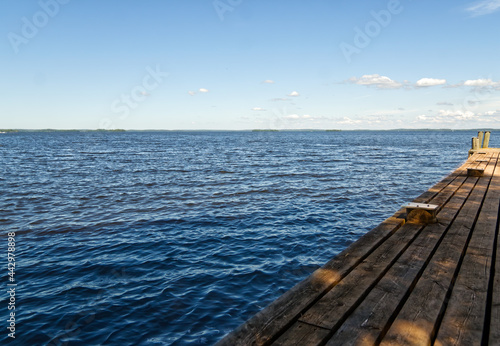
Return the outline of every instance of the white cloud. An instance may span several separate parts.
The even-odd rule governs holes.
[[[308,114],[299,115],[297,114],[290,114],[288,115],[283,116],[283,119],[290,120],[296,120],[304,122],[307,122],[307,124],[314,123],[329,121],[332,120],[323,116],[315,116]]]
[[[348,117],[343,117],[343,119],[336,122],[339,124],[349,125],[358,124],[362,123],[362,120],[356,119],[352,119]]]
[[[188,94],[192,96],[195,96],[198,92],[203,93],[208,93],[209,91],[210,90],[203,88],[201,88],[197,91],[188,91]]]
[[[477,117],[477,115],[470,111],[464,111],[458,110],[452,111],[454,110],[440,110],[438,114],[439,117],[446,118],[451,118],[457,120],[468,120]]]
[[[332,119],[324,116],[315,116],[310,114],[290,113],[284,108],[282,109],[273,109],[274,116],[270,117],[268,120],[274,128],[289,129],[314,128],[323,128],[326,126],[331,126],[332,122]]]
[[[420,79],[414,84],[406,80],[400,82],[393,80],[386,76],[382,76],[378,74],[374,74],[370,75],[364,75],[360,78],[352,77],[343,82],[346,82],[371,87],[375,87],[379,89],[396,89],[401,88],[410,89],[412,84],[415,88],[422,88],[442,85],[446,88],[454,88],[463,86],[467,86],[477,88],[493,88],[496,90],[500,90],[500,81],[496,82],[491,79],[485,79],[465,80],[467,81],[452,85],[447,84],[447,80],[445,79],[430,78],[426,77]]]
[[[441,85],[446,84],[446,79],[425,78],[422,78],[415,83],[416,87],[427,87]]]
[[[417,121],[431,123],[435,123],[448,124],[474,120],[477,121],[480,114],[476,114],[470,111],[454,110],[439,110],[437,114],[429,115],[423,114],[416,117]]]
[[[293,97],[297,97],[301,95],[296,91],[292,91],[291,93],[286,96],[288,96]]]
[[[497,11],[500,7],[500,0],[482,0],[484,1],[476,2],[467,8],[466,7],[466,11],[470,12],[473,17],[478,16],[490,14]]]
[[[373,74],[371,75],[363,75],[361,78],[351,77],[348,81],[355,84],[369,86],[374,86],[380,89],[394,89],[401,88],[403,85],[400,83],[389,78],[385,76],[381,76],[378,74]]]
[[[500,110],[492,110],[475,113],[471,111],[459,110],[440,110],[437,114],[429,115],[423,114],[416,117],[416,122],[431,123],[436,124],[436,126],[468,126],[466,127],[475,126],[483,126],[486,124],[490,125],[495,124],[500,124]]]
[[[495,110],[497,111],[488,111],[483,114],[486,116],[499,116],[500,114],[500,110]]]
[[[492,86],[496,86],[500,85],[500,83],[492,81],[491,79],[477,79],[475,80],[466,80],[463,84],[464,86],[483,87]]]
[[[275,81],[271,80],[265,80],[261,83],[266,84],[275,84]]]
[[[253,110],[251,111],[264,111],[266,110],[260,107],[255,107],[251,109]]]

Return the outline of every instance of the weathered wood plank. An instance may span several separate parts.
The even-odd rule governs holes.
[[[467,274],[461,275],[467,283],[461,281],[453,290],[450,304],[447,308],[443,322],[438,332],[436,340],[436,344],[447,345],[481,345],[483,334],[487,292],[488,285],[484,279],[489,279],[489,275],[485,278],[483,276],[479,277],[474,272],[490,269],[490,262],[491,258],[483,256],[475,256],[474,261],[468,261],[461,269],[461,271],[467,271]],[[473,262],[478,261],[478,263]]]
[[[277,341],[272,344],[274,346],[286,346],[295,345],[302,346],[317,345],[321,344],[322,340],[326,339],[330,331],[326,329],[316,326],[309,325],[301,322],[297,322],[297,323],[280,337]]]
[[[480,345],[482,341],[487,305],[487,298],[491,269],[491,263],[493,251],[493,240],[496,233],[497,219],[499,209],[500,193],[500,168],[497,168],[492,179],[492,184],[489,188],[466,252],[441,324],[438,332],[436,341],[445,344]]]
[[[488,187],[489,178],[485,177],[479,180],[458,216],[451,226],[445,237],[401,310],[381,343],[385,345],[397,345],[406,344],[410,345],[429,344],[433,338],[434,328],[439,315],[449,287],[453,279],[456,267],[467,243],[468,237]],[[489,167],[489,173],[493,172],[494,162]],[[479,178],[470,178],[469,181],[475,181]]]
[[[368,345],[375,344],[386,322],[396,308],[406,290],[408,290],[420,269],[420,263],[410,264],[406,266],[396,263],[391,269],[363,301],[354,311],[340,327],[327,343],[327,345]],[[425,248],[418,246],[412,251],[415,255],[418,250],[425,252]],[[375,301],[378,297],[379,301]]]
[[[496,249],[495,268],[493,282],[493,287],[490,287],[491,291],[491,305],[490,326],[489,345],[495,345],[495,343],[499,343],[500,337],[500,271],[500,236],[499,231],[497,228],[496,241]]]
[[[343,320],[359,303],[388,267],[395,261],[408,245],[421,230],[423,226],[412,224],[405,224],[397,233],[390,238],[362,263],[357,267],[345,278],[341,281],[302,316],[299,320],[306,323],[315,325],[334,330],[339,327]]]
[[[408,249],[373,289],[355,311],[347,319],[326,345],[351,345],[368,344],[379,339],[392,315],[397,311],[398,307],[415,284],[418,277],[429,260],[429,258],[449,226],[448,222],[428,225]],[[452,220],[465,204],[478,178],[468,180],[444,207],[440,213],[440,217]]]

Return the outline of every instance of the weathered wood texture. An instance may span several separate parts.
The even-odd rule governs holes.
[[[472,155],[462,166],[413,201],[438,205],[437,223],[424,225],[405,221],[405,208],[401,209],[310,276],[298,284],[219,342],[218,345],[391,345],[475,345],[500,344],[500,273],[498,231],[498,219],[500,204],[500,169],[499,150],[487,149]],[[485,169],[481,176],[467,174],[470,169]]]
[[[448,291],[453,282],[456,270],[467,242],[477,214],[481,207],[489,182],[488,174],[492,174],[493,162],[488,168],[487,173],[484,179],[479,179],[458,216],[451,225],[448,232],[428,264],[411,294],[396,317],[382,343],[395,345],[404,344],[430,344],[434,337],[436,326],[439,320]]]
[[[440,327],[437,336],[437,343],[447,344],[480,345],[483,337],[487,307],[488,288],[490,279],[494,240],[496,235],[500,198],[500,166],[494,173],[480,212],[472,233],[459,271]],[[500,326],[496,325],[493,329],[498,329]]]
[[[500,343],[500,234],[497,225],[496,244],[496,249],[494,265],[494,274],[492,279],[489,294],[490,292],[491,306],[490,304],[491,310],[490,332],[489,339],[490,345],[494,345],[496,343]]]

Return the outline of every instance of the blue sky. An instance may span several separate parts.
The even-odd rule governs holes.
[[[80,1],[76,0],[0,0],[1,78],[0,128],[123,129],[376,129],[409,128],[500,128],[500,0],[456,1],[396,0],[383,1],[209,0]]]

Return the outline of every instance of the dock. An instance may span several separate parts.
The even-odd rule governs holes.
[[[484,148],[473,140],[473,145],[466,162],[427,191],[403,207],[338,255],[295,286],[220,341],[218,345],[465,345],[500,345],[500,265],[498,240],[500,204],[500,149]]]

